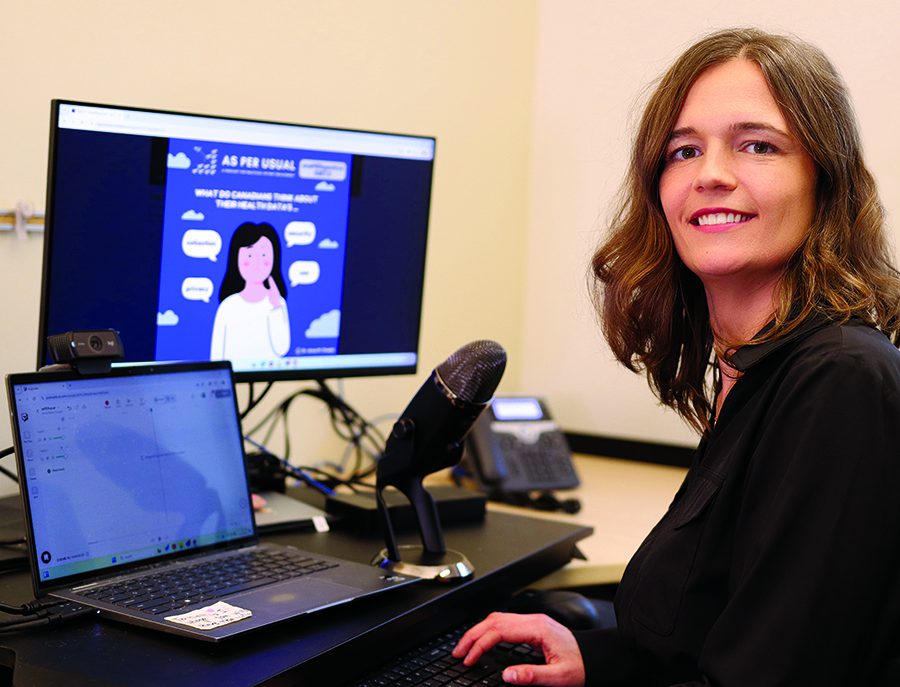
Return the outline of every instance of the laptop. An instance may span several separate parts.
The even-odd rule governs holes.
[[[39,372],[7,375],[7,385],[35,596],[48,595],[96,607],[102,616],[176,634],[214,642],[290,618],[412,583],[417,579],[358,563],[258,541],[252,509],[231,367],[227,361],[120,367],[99,375],[83,376],[75,372]]]
[[[305,530],[328,531],[331,516],[323,510],[291,496],[277,491],[265,491],[258,493],[263,502],[262,507],[258,507],[254,512],[254,518],[258,534],[267,534],[287,530]]]

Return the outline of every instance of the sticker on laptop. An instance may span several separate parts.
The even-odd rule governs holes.
[[[253,612],[220,601],[209,606],[194,610],[183,614],[164,617],[169,621],[202,630],[210,630],[242,620],[251,616]]]

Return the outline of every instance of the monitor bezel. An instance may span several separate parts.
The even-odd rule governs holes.
[[[419,365],[424,301],[425,275],[434,180],[434,163],[437,141],[435,136],[343,127],[313,125],[282,121],[103,103],[66,99],[52,99],[51,112],[44,225],[44,234],[36,370],[46,365],[49,357],[47,337],[64,332],[48,331],[50,287],[51,246],[54,230],[55,214],[52,201],[55,195],[55,173],[57,165],[57,142],[60,108],[67,105],[201,118],[213,120],[267,124],[315,130],[370,134],[429,140],[432,146],[432,174],[429,192],[424,209],[426,221],[422,258],[419,272],[422,276],[416,330],[415,361],[408,365],[357,367],[300,368],[269,370],[234,370],[233,375],[236,382],[265,382],[319,380],[339,378],[374,377],[417,374]],[[192,362],[176,360],[125,360],[122,365],[147,365]],[[127,355],[129,341],[122,341]]]

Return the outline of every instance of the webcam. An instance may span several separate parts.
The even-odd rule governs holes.
[[[101,330],[80,330],[49,336],[47,342],[51,356],[56,364],[43,369],[58,369],[73,368],[82,373],[88,374],[103,372],[110,368],[112,361],[122,359],[124,355],[123,345],[117,331],[109,329]]]

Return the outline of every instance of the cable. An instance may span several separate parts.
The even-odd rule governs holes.
[[[24,617],[6,621],[0,621],[0,634],[6,634],[24,631],[39,627],[56,624],[84,616],[96,614],[97,610],[75,602],[60,600],[55,600],[49,604],[45,604],[41,601],[29,603],[38,605],[33,606],[36,610]],[[14,609],[13,613],[19,614],[20,607],[9,606],[1,604],[7,608]]]
[[[334,490],[318,481],[301,468],[296,467],[292,465],[286,460],[275,454],[271,451],[263,444],[254,440],[248,436],[243,436],[244,440],[273,458],[279,462],[279,467],[287,474],[301,480],[322,493],[329,495],[334,495]]]
[[[285,414],[293,400],[299,396],[304,395],[315,395],[315,393],[307,389],[303,389],[295,392],[287,397],[277,406],[269,411],[263,418],[259,420],[255,426],[245,433],[249,435],[255,434],[263,428],[267,424],[271,422],[276,421]],[[268,439],[268,436],[264,441],[265,443]]]
[[[335,394],[328,386],[324,380],[318,380],[322,400],[327,403],[331,413],[332,425],[338,435],[347,440],[356,457],[356,461],[351,473],[351,481],[371,475],[375,469],[375,462],[383,451],[385,443],[384,437],[378,429],[364,418],[341,397]],[[362,470],[362,460],[365,452],[372,461],[372,465],[366,470]],[[368,441],[372,450],[366,451],[363,443]],[[341,420],[348,433],[343,433],[340,428]]]
[[[371,475],[374,471],[378,460],[383,452],[385,447],[385,440],[383,435],[377,428],[379,424],[389,421],[393,424],[399,417],[399,413],[390,413],[375,418],[368,423],[373,429],[377,437],[377,442],[367,433],[365,438],[372,444],[371,448],[366,452],[372,462],[372,466],[364,472],[356,474],[360,478],[364,478]],[[354,443],[349,443],[342,456],[338,467],[342,473],[346,471],[346,465],[348,457],[355,448]],[[365,450],[362,446],[362,442],[360,442],[360,449]]]
[[[19,482],[18,476],[13,472],[6,468],[0,465],[0,473],[1,473],[13,481],[17,483]],[[12,446],[5,449],[0,450],[0,459],[1,459],[9,455],[13,454],[15,450],[13,446]]]
[[[73,604],[74,602],[48,597],[46,598],[36,599],[20,605],[11,605],[0,601],[0,612],[12,615],[26,615],[45,614],[50,610],[64,604]],[[81,606],[79,603],[75,605]]]
[[[248,386],[249,394],[248,405],[240,414],[240,418],[243,419],[259,404],[272,388],[273,382],[269,381],[259,396],[254,399],[253,395],[254,383],[250,382]]]
[[[325,403],[328,409],[330,422],[336,434],[348,443],[348,451],[354,452],[355,460],[348,477],[344,478],[329,477],[330,482],[351,484],[374,473],[375,462],[382,452],[385,440],[380,431],[371,423],[366,420],[342,398],[333,392],[324,381],[318,380],[319,389],[302,389],[285,398],[279,405],[272,409],[251,428],[246,433],[248,437],[264,430],[264,435],[259,443],[264,445],[269,443],[280,421],[283,427],[284,455],[290,457],[291,445],[287,415],[293,401],[301,395],[311,396]],[[371,460],[371,466],[364,469],[363,464],[366,457]]]

